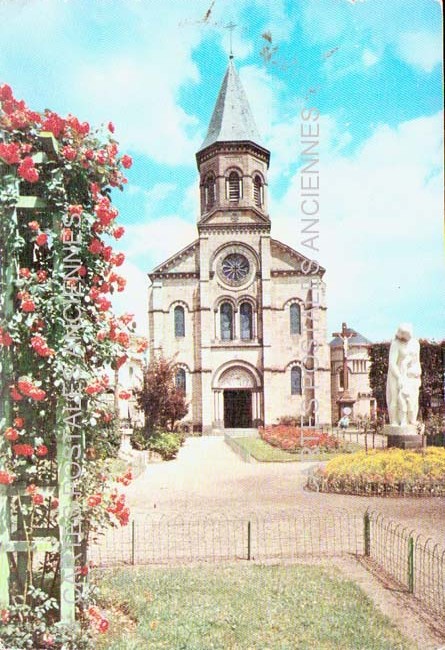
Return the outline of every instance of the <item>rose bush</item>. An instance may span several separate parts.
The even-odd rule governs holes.
[[[57,442],[70,431],[81,431],[78,444],[82,452],[82,473],[76,484],[75,502],[82,521],[83,537],[77,567],[77,581],[86,581],[85,559],[88,542],[106,526],[126,525],[130,513],[107,468],[107,458],[118,445],[112,414],[104,405],[103,397],[111,388],[104,367],[118,368],[125,362],[134,324],[132,315],[115,316],[111,308],[111,295],[125,289],[125,280],[116,270],[125,262],[123,253],[115,250],[111,241],[121,239],[125,228],[116,224],[118,213],[111,200],[112,187],[122,189],[127,181],[121,170],[131,167],[131,157],[119,153],[118,144],[113,137],[114,126],[105,133],[70,115],[64,118],[47,109],[42,113],[30,110],[23,100],[17,100],[8,84],[0,85],[0,248],[2,264],[0,338],[3,416],[0,422],[0,489],[9,485],[11,520],[20,516],[22,537],[28,542],[28,561],[25,585],[11,566],[11,606],[3,610],[0,637],[15,647],[58,648],[66,641],[66,631],[52,630],[58,606],[49,590],[37,594],[32,590],[38,570],[42,586],[59,583],[60,562],[47,552],[42,567],[36,569],[30,547],[36,531],[43,527],[49,529],[58,526],[58,498],[45,488],[58,483]],[[19,626],[30,633],[36,605],[45,614],[39,618],[43,626],[37,637],[20,636]],[[79,621],[88,622],[89,593],[86,586],[77,604]],[[118,481],[124,486],[131,479],[128,473]],[[98,628],[106,632],[104,622]]]
[[[295,425],[280,424],[259,428],[260,437],[267,443],[286,451],[294,452],[298,452],[306,450],[313,450],[328,451],[346,449],[346,444],[338,438],[319,431],[306,428],[301,428]]]

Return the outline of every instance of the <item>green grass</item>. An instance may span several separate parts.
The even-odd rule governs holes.
[[[373,604],[354,582],[343,579],[338,571],[321,567],[291,566],[202,566],[190,568],[147,568],[111,570],[96,575],[103,606],[116,614],[119,620],[111,621],[109,633],[99,636],[96,648],[100,650],[358,650],[410,650],[414,648]],[[127,613],[119,617],[119,610]]]
[[[293,453],[280,449],[269,444],[260,438],[245,437],[232,438],[237,445],[252,455],[258,462],[294,462],[310,460],[318,461],[329,460],[339,455],[340,451],[326,452],[321,452],[313,451],[303,454],[297,453]],[[348,449],[352,449],[352,445],[348,445]]]

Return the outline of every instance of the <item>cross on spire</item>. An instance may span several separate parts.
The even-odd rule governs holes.
[[[233,59],[233,46],[232,39],[233,31],[237,25],[231,21],[229,21],[231,22],[224,26],[224,28],[229,30],[230,34],[230,59]]]

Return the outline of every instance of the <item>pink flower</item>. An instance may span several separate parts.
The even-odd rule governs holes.
[[[110,121],[108,124],[108,130],[112,133],[116,132],[115,131],[115,128],[113,123]]]
[[[9,441],[10,442],[16,442],[19,437],[19,433],[16,429],[12,427],[9,427],[5,430],[4,435],[5,439]]]
[[[36,238],[36,244],[39,246],[45,246],[48,242],[48,235],[44,233],[40,233]]]
[[[7,84],[2,84],[0,87],[0,101],[11,100],[13,99],[13,95],[11,87]]]
[[[100,254],[103,249],[103,243],[99,240],[97,239],[93,239],[89,245],[88,248],[89,252],[90,252],[94,254]]]
[[[11,144],[0,143],[0,156],[8,165],[17,164],[20,162],[20,146],[16,143],[9,143]]]
[[[28,227],[33,231],[38,231],[40,227],[38,222],[36,221],[30,221],[32,222],[28,222]]]
[[[130,156],[125,154],[121,159],[122,166],[126,169],[129,169],[132,165],[133,161],[131,157]]]
[[[13,343],[13,339],[11,337],[8,332],[4,331],[0,326],[0,345],[7,347],[9,346]]]
[[[35,304],[32,299],[24,299],[21,304],[21,308],[24,312],[28,313],[36,311],[35,310]]]
[[[28,444],[17,444],[13,446],[13,449],[14,453],[18,456],[30,457],[34,454],[34,450],[32,446]]]
[[[62,155],[69,161],[73,161],[77,157],[77,153],[76,149],[75,149],[69,145],[67,145],[62,148]]]
[[[39,179],[39,174],[37,170],[34,166],[34,162],[30,156],[24,158],[18,168],[18,172],[19,176],[25,180],[30,183],[36,183]]]
[[[47,455],[48,453],[48,448],[44,445],[42,444],[37,447],[35,452],[38,457],[43,457]]]
[[[116,227],[113,232],[113,235],[115,239],[120,239],[123,235],[125,232],[125,228],[122,226],[118,226],[120,227]]]
[[[6,471],[0,470],[0,484],[7,485],[9,485],[13,483],[15,479],[15,475],[11,474],[10,473]]]
[[[37,493],[32,496],[32,501],[35,505],[39,505],[43,504],[44,500],[43,494]]]

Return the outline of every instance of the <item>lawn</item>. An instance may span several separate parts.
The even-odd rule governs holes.
[[[338,571],[321,567],[291,566],[226,565],[168,569],[150,568],[122,569],[96,573],[102,607],[109,611],[111,623],[108,633],[98,637],[97,650],[287,650],[309,649],[329,650],[411,650],[414,646],[406,641],[386,617],[379,612],[355,583],[343,579]]]
[[[339,455],[340,451],[318,451],[315,449],[308,450],[302,453],[298,452],[289,452],[269,444],[260,438],[246,437],[232,439],[237,445],[252,455],[258,462],[293,462],[313,460],[316,461],[322,461],[331,459]]]

